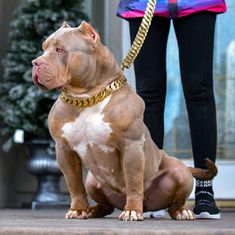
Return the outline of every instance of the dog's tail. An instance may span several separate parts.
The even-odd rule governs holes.
[[[198,168],[190,167],[188,167],[190,170],[194,178],[200,180],[210,180],[214,178],[216,176],[218,172],[218,170],[216,166],[213,161],[209,160],[211,159],[206,158],[205,161],[206,165],[208,169],[206,170]]]

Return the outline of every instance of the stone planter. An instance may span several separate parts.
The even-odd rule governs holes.
[[[37,189],[32,201],[31,208],[34,209],[41,208],[45,208],[64,207],[64,206],[68,207],[69,203],[67,199],[69,198],[60,191],[59,183],[62,173],[59,168],[58,164],[54,155],[50,155],[47,151],[49,145],[48,141],[42,140],[34,140],[27,143],[27,150],[28,160],[26,164],[27,169],[29,172],[37,177]]]

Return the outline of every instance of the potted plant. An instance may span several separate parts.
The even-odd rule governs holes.
[[[61,175],[56,163],[54,153],[53,142],[50,136],[47,125],[47,116],[51,107],[58,95],[58,91],[45,92],[39,89],[33,84],[31,76],[31,61],[42,53],[41,44],[49,35],[60,27],[65,20],[72,26],[78,26],[82,20],[87,20],[87,16],[83,11],[83,0],[25,0],[23,4],[15,10],[13,22],[11,22],[10,45],[5,58],[3,61],[4,69],[3,80],[0,85],[0,115],[5,125],[1,130],[1,134],[8,137],[3,146],[4,151],[9,151],[14,143],[14,136],[18,139],[19,134],[24,133],[24,142],[27,146],[29,155],[31,155],[31,159],[27,165],[30,172],[36,174],[38,179],[38,188],[37,193],[34,198],[34,202],[47,202],[56,200],[55,193],[58,188],[58,181],[51,175]],[[49,180],[50,184],[47,188],[44,180]],[[42,163],[41,158],[46,159],[43,166],[38,165]],[[52,189],[46,196],[46,188]]]

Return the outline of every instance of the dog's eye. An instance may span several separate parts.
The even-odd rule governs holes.
[[[63,49],[58,47],[56,48],[56,52],[60,53],[63,52]]]

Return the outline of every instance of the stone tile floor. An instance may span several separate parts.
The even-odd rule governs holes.
[[[202,235],[235,235],[235,212],[222,212],[222,220],[206,220],[184,221],[176,221],[172,220],[167,216],[163,219],[146,219],[140,222],[124,222],[117,219],[120,211],[116,211],[112,214],[104,218],[83,220],[68,220],[64,219],[65,210],[60,209],[54,210],[50,210],[42,209],[38,210],[24,209],[0,209],[0,234],[9,235],[15,235],[22,234],[31,235],[35,234],[52,235],[71,235],[80,234],[87,235],[85,234],[97,235],[101,234],[108,235],[114,235],[118,234],[125,235],[168,235],[172,234],[177,235],[195,235],[193,234]]]

